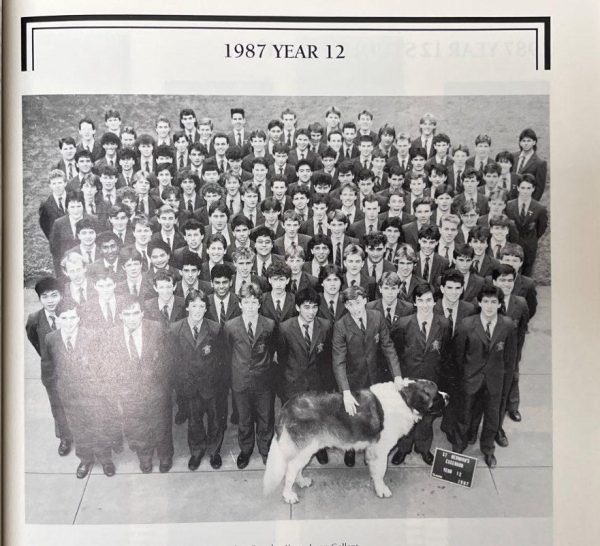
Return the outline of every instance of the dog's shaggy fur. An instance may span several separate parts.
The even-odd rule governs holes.
[[[438,412],[445,404],[447,396],[439,392],[434,382],[423,380],[405,380],[404,386],[399,392],[393,383],[382,383],[353,394],[359,404],[356,415],[350,417],[345,410],[342,395],[338,393],[305,393],[290,399],[283,407],[278,420],[275,437],[270,448],[263,484],[265,494],[272,493],[285,477],[283,493],[284,500],[291,504],[298,502],[298,496],[293,490],[293,484],[297,483],[301,487],[311,486],[312,480],[302,475],[302,471],[316,452],[322,448],[366,450],[366,458],[377,495],[381,497],[389,497],[393,494],[383,481],[387,466],[387,456],[398,440],[407,434],[424,413]]]

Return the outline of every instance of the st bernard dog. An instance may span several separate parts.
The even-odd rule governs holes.
[[[288,504],[298,503],[298,497],[292,488],[295,482],[301,488],[311,486],[312,480],[302,475],[302,471],[316,452],[322,448],[366,450],[366,458],[377,496],[389,497],[393,494],[384,482],[388,454],[399,439],[407,434],[423,414],[440,413],[448,400],[448,395],[438,391],[437,384],[427,380],[405,380],[400,391],[392,382],[377,384],[353,394],[359,404],[356,415],[350,416],[345,410],[342,395],[338,393],[321,393],[311,392],[299,395],[289,400],[281,410],[276,427],[276,435],[270,447],[263,483],[264,494],[268,495],[276,489],[284,478],[283,498]]]

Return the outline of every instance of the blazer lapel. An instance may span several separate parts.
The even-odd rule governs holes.
[[[428,351],[439,330],[440,326],[439,325],[440,319],[438,315],[434,314],[432,320],[432,322],[426,342],[425,349],[426,353]]]
[[[187,320],[185,320],[184,324],[182,324],[183,333],[184,339],[186,339],[191,346],[194,347],[196,346],[196,340],[194,340],[193,333],[191,329]]]
[[[498,317],[495,328],[494,329],[490,343],[490,347],[493,347],[495,343],[496,343],[503,332],[504,327],[503,323],[500,319],[500,317]]]
[[[490,345],[490,341],[488,338],[481,321],[480,315],[474,315],[477,317],[475,323],[476,321],[475,330],[476,332],[485,344],[488,349]]]
[[[252,342],[253,346],[259,338],[264,329],[263,322],[262,323],[262,318],[259,314],[256,326],[256,332],[254,332],[254,338]]]

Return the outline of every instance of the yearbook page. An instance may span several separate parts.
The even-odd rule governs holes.
[[[598,489],[596,416],[598,263],[596,248],[598,188],[589,181],[595,140],[598,14],[594,2],[505,2],[492,8],[475,2],[402,6],[392,2],[284,5],[280,3],[105,2],[98,6],[30,1],[8,4],[5,14],[4,238],[4,529],[6,544],[199,544],[213,546],[298,546],[582,544],[600,531],[593,509]]]

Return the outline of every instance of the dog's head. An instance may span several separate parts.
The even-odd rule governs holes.
[[[449,400],[449,394],[439,391],[437,385],[433,382],[428,380],[420,379],[413,380],[407,379],[404,386],[401,391],[403,397],[409,407],[414,411],[422,415],[430,414],[433,415],[440,415],[447,404]]]

